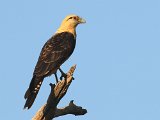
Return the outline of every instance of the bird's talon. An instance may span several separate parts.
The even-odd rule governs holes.
[[[67,77],[67,75],[65,73],[61,75],[60,80],[64,79],[62,78],[66,79]]]
[[[66,79],[67,78],[67,74],[65,73],[59,68],[59,70],[61,73],[60,81],[61,79],[62,81],[62,78]]]
[[[61,81],[63,78],[63,76],[61,76],[60,79]]]

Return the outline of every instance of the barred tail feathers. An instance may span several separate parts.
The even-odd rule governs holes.
[[[25,94],[24,97],[26,100],[26,102],[24,106],[24,109],[27,108],[29,109],[32,105],[33,104],[36,97],[39,91],[44,78],[43,77],[39,77],[33,76],[33,77],[30,84],[28,89]]]

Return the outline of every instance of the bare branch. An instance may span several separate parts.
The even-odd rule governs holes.
[[[76,116],[81,115],[83,115],[87,113],[87,110],[82,108],[83,107],[77,106],[73,103],[73,99],[72,101],[70,101],[69,105],[64,108],[58,109],[59,108],[56,109],[55,116],[53,117],[57,117],[69,114],[72,114]]]
[[[72,100],[69,104],[69,105],[64,108],[59,109],[58,107],[57,109],[57,106],[59,102],[63,97],[66,93],[73,79],[73,76],[72,76],[76,67],[76,65],[75,65],[71,67],[67,74],[67,78],[61,81],[59,81],[56,85],[54,84],[50,84],[51,88],[51,92],[48,98],[47,103],[40,108],[36,114],[32,119],[33,120],[51,120],[56,117],[69,114],[78,115],[85,115],[83,114],[87,113],[87,111],[86,109],[82,109],[82,107],[76,106],[73,102]]]

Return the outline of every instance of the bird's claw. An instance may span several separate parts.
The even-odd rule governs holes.
[[[65,80],[67,78],[67,74],[63,73],[60,78],[61,81],[64,77]]]
[[[64,79],[62,78],[66,79],[67,75],[65,74],[66,75],[61,75],[60,80]],[[76,78],[72,77],[73,80]]]

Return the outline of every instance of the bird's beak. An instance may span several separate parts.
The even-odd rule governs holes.
[[[84,18],[79,18],[78,22],[81,24],[82,23],[86,23],[86,20],[82,19]]]

